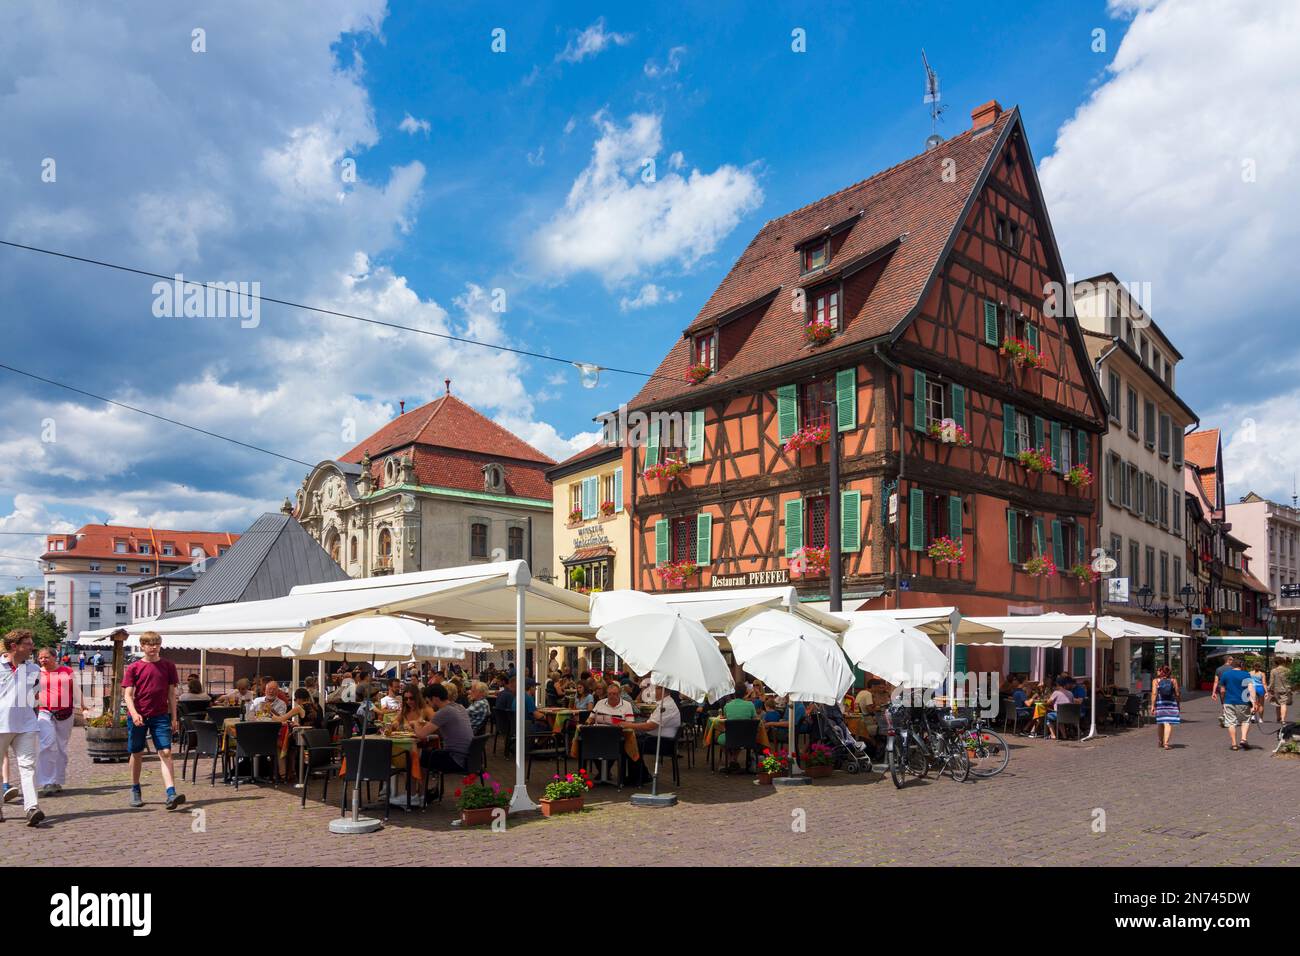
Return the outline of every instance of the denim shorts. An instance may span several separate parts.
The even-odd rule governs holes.
[[[136,726],[133,720],[128,722],[128,737],[127,750],[129,754],[144,752],[147,735],[151,735],[156,751],[170,750],[172,744],[171,717],[167,714],[143,718],[143,726]]]

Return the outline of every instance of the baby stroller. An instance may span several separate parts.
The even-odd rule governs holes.
[[[1285,743],[1300,740],[1300,723],[1294,722],[1289,722],[1280,727],[1277,732],[1278,744],[1273,753],[1277,753]]]
[[[867,745],[852,735],[838,705],[822,705],[817,708],[814,718],[815,741],[831,748],[834,766],[838,768],[842,767],[848,773],[855,774],[862,770],[870,771],[872,766],[870,753]]]

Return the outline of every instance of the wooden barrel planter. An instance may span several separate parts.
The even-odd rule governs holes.
[[[87,751],[93,762],[99,763],[108,762],[120,762],[128,759],[127,745],[128,731],[127,727],[86,727],[86,735]]]

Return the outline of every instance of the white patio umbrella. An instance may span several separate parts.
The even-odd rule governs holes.
[[[649,675],[653,684],[678,692],[692,699],[707,702],[734,692],[734,680],[716,641],[699,621],[685,617],[654,596],[635,591],[599,592],[593,596],[590,618],[597,640],[611,649],[635,672]],[[674,795],[656,793],[661,740],[656,734],[656,751],[651,793],[648,799],[632,801],[661,806],[672,805],[676,800]]]
[[[299,649],[293,649],[286,656],[313,658],[346,657],[393,660],[444,658],[462,660],[467,652],[491,646],[466,635],[449,635],[426,623],[406,618],[382,615],[353,618],[326,632]]]
[[[864,670],[883,678],[896,687],[932,688],[941,685],[948,668],[947,658],[929,636],[915,628],[885,619],[864,619],[856,622],[840,637],[843,649],[851,661]]]
[[[744,669],[790,701],[789,722],[789,737],[792,748],[795,741],[794,710],[793,702],[797,700],[826,704],[838,704],[853,681],[853,674],[843,650],[830,633],[807,620],[782,610],[771,609],[759,612],[732,626],[727,633],[734,656]],[[801,773],[792,750],[791,757],[791,778]]]

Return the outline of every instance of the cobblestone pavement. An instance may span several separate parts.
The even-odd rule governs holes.
[[[299,809],[299,792],[286,787],[209,785],[204,777],[182,788],[190,800],[183,810],[168,814],[161,806],[162,789],[156,761],[145,764],[145,809],[127,807],[129,772],[125,764],[90,764],[80,729],[74,732],[69,790],[42,803],[50,819],[39,830],[23,827],[19,805],[8,804],[8,821],[0,825],[0,865],[130,865],[137,846],[147,848],[148,862],[182,865],[357,863],[434,864],[450,858],[533,865],[590,863],[594,846],[633,847],[642,864],[826,864],[1217,865],[1247,861],[1275,865],[1300,864],[1300,761],[1270,757],[1276,725],[1271,720],[1251,731],[1257,748],[1231,753],[1211,700],[1203,696],[1189,701],[1171,752],[1159,751],[1151,725],[1084,743],[1015,738],[1011,765],[1000,777],[957,784],[948,779],[914,782],[897,791],[886,776],[838,774],[807,787],[780,790],[755,785],[750,778],[710,773],[702,749],[692,770],[683,765],[679,805],[670,809],[635,808],[613,787],[598,787],[583,813],[547,819],[531,813],[512,819],[506,832],[454,829],[452,801],[419,813],[394,809],[387,829],[366,837],[335,836],[326,829],[339,807],[321,805],[319,784],[313,781],[306,810]],[[533,769],[534,797],[553,768],[539,763]],[[489,765],[493,774],[512,779],[512,770],[499,755]],[[1093,830],[1103,811],[1105,832]]]

